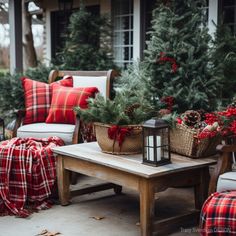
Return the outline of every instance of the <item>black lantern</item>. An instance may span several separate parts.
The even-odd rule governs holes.
[[[169,144],[170,142],[169,127],[164,120],[160,119],[151,119],[143,123],[143,163],[148,165],[157,166],[158,166],[170,163],[170,146]]]
[[[73,0],[58,0],[58,4],[60,12],[61,11],[65,11],[63,12],[71,11],[73,7]]]
[[[6,140],[5,139],[5,126],[4,121],[1,117],[0,120],[0,141]]]

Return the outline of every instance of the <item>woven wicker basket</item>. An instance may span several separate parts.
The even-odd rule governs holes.
[[[126,136],[121,146],[119,146],[119,143],[115,140],[109,138],[108,135],[108,129],[113,126],[101,123],[95,122],[97,123],[94,123],[96,138],[99,145],[103,152],[107,153],[120,155],[141,153],[142,151],[142,127],[137,125],[131,125],[123,126],[121,127],[125,127],[132,128],[131,133],[131,134]]]
[[[188,156],[192,158],[206,157],[207,156],[214,155],[216,152],[216,146],[221,143],[222,139],[222,137],[218,136],[212,137],[214,138],[198,139],[197,136],[197,131],[195,130],[190,129],[186,126],[181,124],[177,124],[175,128],[170,131],[170,147],[171,151],[180,154]]]

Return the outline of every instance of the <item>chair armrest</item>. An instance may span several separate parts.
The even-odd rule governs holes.
[[[48,78],[48,83],[50,84],[56,81],[56,80],[58,76],[58,72],[59,74],[58,70],[53,70],[51,71],[50,72]]]
[[[224,173],[232,170],[232,152],[236,152],[236,146],[235,144],[233,145],[218,145],[217,148],[219,155],[218,159],[217,164],[211,176],[211,177],[209,188],[209,192],[208,190],[209,195],[216,191],[217,183],[219,176]]]
[[[21,125],[25,116],[25,112],[26,114],[25,110],[18,110],[16,113],[16,120],[15,125],[13,129],[13,137],[16,137],[17,133],[17,130]]]

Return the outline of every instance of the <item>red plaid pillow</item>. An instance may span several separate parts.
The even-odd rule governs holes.
[[[41,82],[35,81],[25,77],[21,78],[22,84],[24,90],[25,100],[25,105],[26,113],[23,124],[28,124],[40,122],[45,122],[45,121],[47,117],[50,106],[51,100],[52,88],[51,88],[53,84],[59,84],[64,86],[71,87],[73,86],[73,78],[69,76],[62,80],[49,84]]]
[[[75,114],[73,110],[74,106],[79,106],[84,109],[87,108],[87,99],[91,97],[95,97],[95,95],[98,91],[99,90],[95,87],[77,88],[71,88],[60,86],[55,84],[52,88],[53,88],[51,105],[48,116],[46,120],[46,123],[62,123],[75,124]]]

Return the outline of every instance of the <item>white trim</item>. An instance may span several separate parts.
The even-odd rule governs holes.
[[[140,58],[141,52],[140,54],[141,44],[141,9],[141,1],[139,0],[134,0],[133,2],[134,6],[133,7],[134,11],[133,16],[133,60],[137,60]]]
[[[132,32],[134,30],[132,29],[124,29],[126,30],[121,29],[119,30],[113,30],[114,33],[127,32]]]
[[[16,0],[13,0],[9,1],[9,15],[10,35],[10,73],[13,74],[16,72],[22,72],[23,70],[23,54],[22,33],[22,7],[20,2]]]
[[[52,11],[48,10],[46,12],[46,24],[45,22],[46,26],[46,58],[44,59],[44,63],[47,65],[49,65],[51,58],[52,60],[51,55],[51,12]]]
[[[209,7],[208,22],[209,32],[211,36],[214,36],[214,34],[216,30],[215,23],[217,26],[218,20],[218,0],[209,0]]]

